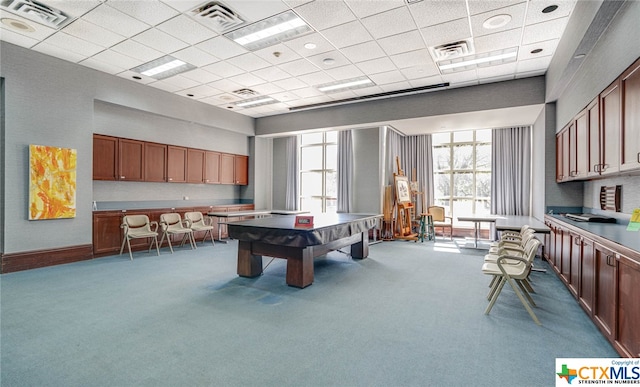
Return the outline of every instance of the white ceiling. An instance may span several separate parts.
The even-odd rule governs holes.
[[[289,108],[420,87],[447,82],[453,88],[545,74],[575,4],[575,0],[429,0],[409,4],[404,0],[220,0],[249,23],[292,9],[312,27],[312,33],[252,52],[216,32],[206,20],[191,15],[191,10],[208,1],[202,0],[73,0],[37,0],[44,4],[61,10],[75,19],[58,30],[20,16],[2,7],[0,17],[14,19],[33,27],[33,32],[0,23],[0,39],[11,43],[169,92],[253,117],[260,117],[289,112]],[[429,127],[439,130],[463,129],[473,122],[474,128],[532,124],[542,107],[521,108],[521,115],[507,114],[502,110],[387,122],[407,134],[415,134]],[[476,54],[517,47],[518,54],[515,62],[441,75],[428,47],[471,38]],[[194,70],[161,80],[143,76],[141,80],[135,80],[130,69],[167,54],[197,66]],[[367,75],[376,86],[330,94],[321,93],[315,86],[329,82]],[[233,103],[248,98],[232,92],[244,88],[275,98],[279,103],[249,108],[236,107]],[[506,25],[493,29],[483,28],[483,22],[496,15],[508,15],[512,18]],[[542,13],[543,9],[551,5],[559,6],[554,12]],[[315,43],[316,48],[311,50],[304,48],[305,43]],[[329,66],[322,61],[327,58],[335,59]],[[516,116],[523,122],[512,122]]]

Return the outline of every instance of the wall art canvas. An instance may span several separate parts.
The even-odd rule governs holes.
[[[77,151],[73,149],[38,145],[29,145],[30,172],[29,189],[29,220],[74,218],[76,214],[76,183]]]

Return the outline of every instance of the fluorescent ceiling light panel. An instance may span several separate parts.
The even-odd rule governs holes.
[[[170,77],[189,70],[195,69],[195,66],[170,56],[165,56],[131,69],[131,71],[156,79],[162,79]]]
[[[370,79],[366,77],[361,77],[353,79],[347,80],[343,80],[326,84],[315,86],[320,91],[326,93],[348,90],[360,88],[367,87],[375,85],[375,83]]]
[[[458,71],[464,71],[474,69],[478,67],[486,67],[514,62],[517,57],[518,51],[517,47],[507,49],[469,56],[438,62],[439,68],[442,74]]]
[[[252,107],[270,104],[278,102],[278,101],[271,97],[267,96],[260,96],[260,97],[244,100],[240,102],[235,103],[236,106],[241,107]]]
[[[311,27],[304,22],[294,11],[290,10],[285,12],[227,33],[223,35],[249,50],[253,51],[276,44],[280,42],[288,40],[292,38],[312,31]]]

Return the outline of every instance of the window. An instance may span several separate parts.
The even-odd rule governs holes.
[[[486,215],[490,213],[491,182],[491,129],[443,133],[432,134],[434,164],[435,204],[445,207],[449,214],[453,214],[453,221],[455,226],[471,226],[470,222],[457,222],[456,215]]]
[[[300,169],[300,199],[300,210],[322,213],[336,213],[337,207],[337,131],[304,134],[300,135]]]

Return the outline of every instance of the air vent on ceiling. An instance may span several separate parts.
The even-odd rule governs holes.
[[[474,54],[475,50],[473,44],[473,42],[471,38],[463,40],[449,43],[437,46],[429,47],[429,49],[435,61],[446,60],[469,55]]]
[[[253,90],[246,88],[242,88],[244,89],[237,89],[239,90],[232,91],[232,93],[245,97],[257,96],[260,95],[259,93]]]
[[[69,15],[58,9],[33,0],[4,0],[0,2],[0,8],[4,9],[10,12],[30,20],[52,28],[58,29],[67,24],[72,20]]]
[[[190,13],[194,18],[204,19],[208,25],[218,33],[222,33],[241,25],[245,22],[238,14],[228,7],[217,1],[210,1],[192,10]]]

